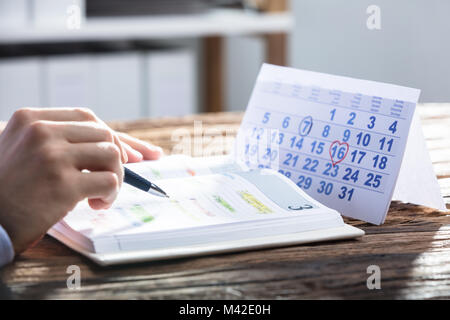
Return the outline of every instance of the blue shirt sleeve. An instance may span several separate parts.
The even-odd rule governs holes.
[[[8,235],[4,229],[0,226],[0,267],[1,267],[11,262],[14,258],[14,251],[12,243]]]

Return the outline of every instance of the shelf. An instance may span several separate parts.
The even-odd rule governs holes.
[[[290,32],[294,24],[294,19],[291,13],[259,13],[233,9],[216,9],[203,14],[181,15],[173,15],[142,17],[100,18],[89,18],[80,30],[73,30],[54,28],[36,28],[4,29],[0,30],[0,44],[16,44],[48,42],[62,42],[137,39],[151,39],[189,38],[209,36],[222,36]]]

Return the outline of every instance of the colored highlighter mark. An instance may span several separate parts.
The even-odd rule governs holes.
[[[196,175],[196,172],[193,170],[189,168],[186,169],[186,170],[189,175],[194,176]]]
[[[192,213],[186,207],[186,202],[184,201],[173,200],[169,202],[171,203],[179,209],[179,210],[193,219],[199,221],[199,217]],[[189,201],[191,200],[186,200]]]
[[[214,200],[225,208],[231,212],[235,212],[235,209],[227,202],[221,197],[217,195],[213,195]]]
[[[190,199],[190,200],[192,203],[194,205],[202,212],[206,215],[209,216],[216,216],[208,210],[203,207],[197,199],[193,198]]]
[[[347,155],[349,150],[349,144],[346,142],[341,142],[338,140],[334,140],[330,146],[329,153],[332,163],[333,167],[337,164],[343,161]]]
[[[161,178],[161,174],[160,171],[157,170],[152,168],[151,170],[153,174],[155,177],[156,178],[160,179]]]
[[[272,213],[273,211],[253,196],[253,195],[246,191],[240,191],[239,194],[243,200],[256,209],[259,213],[263,214]]]
[[[151,222],[154,218],[151,214],[147,212],[145,208],[140,205],[136,205],[138,204],[131,206],[130,210],[136,218],[145,223]]]

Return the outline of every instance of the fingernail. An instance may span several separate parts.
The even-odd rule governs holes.
[[[151,145],[151,148],[150,148],[152,151],[160,153],[162,155],[164,152],[162,148],[158,146]]]
[[[131,154],[135,157],[136,157],[138,161],[141,161],[143,159],[143,155],[138,151],[129,146],[130,145],[125,144],[124,146],[126,150],[126,152],[127,152]]]
[[[131,153],[136,157],[139,161],[143,159],[143,155],[138,151],[134,149],[131,148],[129,151]]]

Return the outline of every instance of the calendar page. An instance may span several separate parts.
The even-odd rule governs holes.
[[[235,156],[239,162],[244,163],[251,168],[273,168],[288,177],[313,198],[329,207],[338,210],[342,215],[359,219],[376,224],[383,223],[388,210],[402,161],[411,122],[420,92],[420,90],[388,84],[330,75],[264,64],[260,72],[236,140]]]

